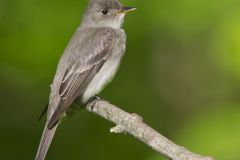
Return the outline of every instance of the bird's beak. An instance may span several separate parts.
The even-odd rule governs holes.
[[[117,14],[126,14],[135,10],[137,9],[134,7],[123,7],[119,10],[118,10]]]

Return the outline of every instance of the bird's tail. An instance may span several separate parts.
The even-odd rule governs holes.
[[[38,149],[35,159],[36,160],[44,160],[50,145],[54,135],[58,125],[57,123],[53,128],[49,130],[47,126],[48,122],[45,125],[43,133],[41,139]]]

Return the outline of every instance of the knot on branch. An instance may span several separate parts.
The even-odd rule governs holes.
[[[143,118],[139,115],[135,113],[130,114],[132,115],[131,118],[135,121],[139,122],[143,122]]]

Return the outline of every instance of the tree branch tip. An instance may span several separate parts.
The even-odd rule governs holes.
[[[109,132],[114,133],[126,133],[125,127],[121,125],[117,125],[109,130],[111,131]]]

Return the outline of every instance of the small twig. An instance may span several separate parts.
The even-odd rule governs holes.
[[[111,104],[110,103],[99,98],[96,99],[92,101],[90,101],[87,105],[87,110],[96,114],[116,124],[116,127],[112,128],[111,128],[110,132],[117,133],[126,133],[131,135],[135,137],[143,142],[154,150],[160,153],[173,160],[213,160],[213,158],[209,157],[205,157],[194,153],[181,146],[179,146],[174,143],[144,123],[142,117],[136,114],[130,114]]]

